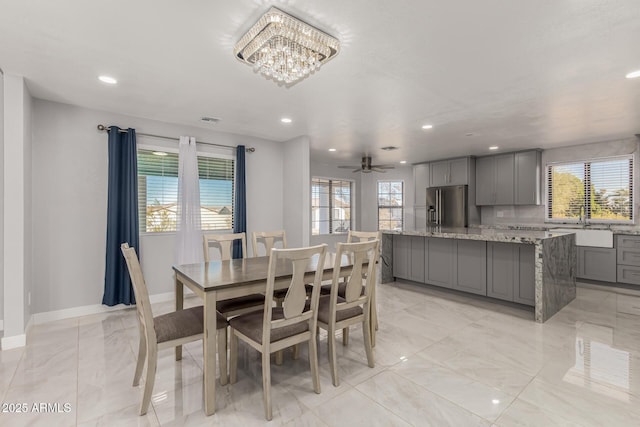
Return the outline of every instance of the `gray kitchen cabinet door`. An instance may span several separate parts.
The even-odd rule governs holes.
[[[514,162],[514,153],[495,156],[495,195],[493,204],[498,205],[514,205],[514,177],[515,173]]]
[[[426,206],[426,189],[430,186],[429,177],[429,164],[418,164],[413,167],[414,189],[414,205],[421,206]]]
[[[616,258],[616,248],[606,248],[578,246],[578,268],[577,277],[580,278],[610,282],[616,282],[617,269]]]
[[[429,164],[430,178],[430,187],[436,187],[449,185],[448,181],[449,173],[449,161],[441,161],[439,162],[434,162]],[[425,199],[426,197],[426,191],[425,193]]]
[[[409,269],[410,257],[410,236],[394,235],[393,238],[393,276],[397,278],[409,279],[410,273]]]
[[[467,185],[469,181],[468,173],[469,167],[469,158],[460,158],[456,159],[450,160],[449,173],[449,179],[447,185]]]
[[[531,306],[535,306],[535,245],[516,245],[519,250],[519,256],[517,280],[515,284],[514,291],[513,301]]]
[[[476,205],[480,206],[487,205],[492,205],[494,200],[495,186],[495,159],[492,155],[488,157],[481,157],[476,159]]]
[[[426,275],[426,283],[449,288],[453,288],[454,258],[454,251],[455,239],[437,238],[428,238],[426,245],[427,252],[425,273]]]
[[[518,260],[517,255],[518,253],[514,244],[495,242],[487,242],[487,296],[504,300],[513,301],[513,291],[516,278],[515,271]]]
[[[540,201],[541,153],[537,150],[532,151],[520,152],[515,154],[515,205],[538,205],[542,202]]]
[[[426,238],[421,236],[410,236],[410,248],[409,277],[410,280],[418,282],[424,282],[425,276],[425,268],[424,264],[425,256],[425,242]]]
[[[487,264],[486,253],[486,248],[487,242],[483,241],[467,240],[457,240],[456,251],[457,249],[456,264],[456,282],[454,288],[467,292],[483,295],[487,295],[487,281],[486,268]]]

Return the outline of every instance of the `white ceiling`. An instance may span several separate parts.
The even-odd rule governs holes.
[[[640,79],[625,79],[625,73],[640,69],[640,5],[638,0],[393,0],[296,0],[172,1],[0,0],[0,67],[7,73],[24,75],[34,97],[125,114],[284,141],[302,135],[311,136],[313,156],[324,161],[334,158],[336,163],[351,163],[365,153],[373,155],[375,164],[408,159],[409,163],[468,154],[485,154],[489,145],[499,145],[502,151],[536,147],[542,148],[631,137],[640,131]],[[290,88],[277,86],[234,58],[233,44],[272,4],[336,36],[342,42],[341,53],[314,75]],[[96,81],[99,74],[112,75],[120,81],[115,88]],[[199,122],[201,115],[222,118],[219,124],[210,125]],[[401,148],[387,153],[379,148],[390,144]],[[290,126],[279,123],[282,115],[294,119]],[[425,132],[420,126],[427,123],[435,127]],[[326,152],[331,147],[339,149],[335,154]]]

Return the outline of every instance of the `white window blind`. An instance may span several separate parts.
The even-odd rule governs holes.
[[[351,209],[352,181],[317,178],[312,178],[312,235],[343,233],[347,232],[352,228],[351,215]]]
[[[142,149],[138,149],[138,201],[140,232],[165,232],[176,231],[177,217],[178,154]],[[202,230],[233,229],[234,160],[205,156],[198,156],[198,161]]]
[[[403,230],[403,181],[378,181],[377,195],[378,205],[378,230]]]
[[[616,158],[602,159],[595,159],[588,161],[557,164],[549,165],[547,169],[547,220],[605,222],[633,222],[633,156],[625,156]]]

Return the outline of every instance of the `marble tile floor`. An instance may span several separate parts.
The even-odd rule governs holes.
[[[320,336],[321,394],[313,393],[306,348],[297,361],[286,353],[284,366],[272,366],[273,425],[308,426],[640,426],[640,312],[626,313],[640,306],[640,293],[580,284],[576,300],[543,325],[533,322],[533,309],[419,285],[398,282],[378,286],[380,328],[375,349],[376,368],[367,368],[360,328],[352,328],[349,347],[338,346],[341,386],[332,386],[327,359],[326,333]],[[188,344],[182,362],[174,362],[172,350],[161,351],[152,403],[146,416],[137,416],[142,389],[131,387],[138,336],[135,311],[131,309],[59,321],[31,327],[26,348],[0,351],[0,393],[5,411],[15,410],[15,404],[27,404],[27,413],[0,412],[1,426],[157,426],[203,426],[207,425],[246,426],[267,424],[263,415],[260,359],[258,353],[241,344],[237,384],[217,387],[217,413],[209,418],[203,415],[202,349],[200,343]],[[172,310],[171,302],[154,305],[155,315]],[[60,404],[34,413],[33,403]],[[188,304],[198,304],[197,298],[189,298]]]

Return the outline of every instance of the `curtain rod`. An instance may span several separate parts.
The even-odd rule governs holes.
[[[164,136],[160,135],[137,132],[137,135],[170,140],[179,141],[179,138],[173,137]],[[233,146],[213,143],[200,141],[196,141],[196,143],[227,148],[237,148],[237,146]],[[110,126],[105,126],[99,123],[96,128],[100,131],[109,131]],[[244,150],[247,152],[255,152],[255,147],[249,147]],[[120,132],[126,132],[126,130],[120,129]]]

